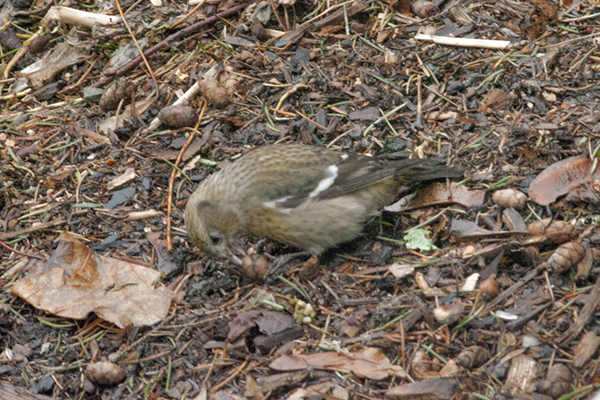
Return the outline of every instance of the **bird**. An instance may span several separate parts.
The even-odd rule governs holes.
[[[246,255],[242,242],[244,237],[251,236],[265,238],[300,248],[318,256],[327,249],[356,238],[370,218],[378,215],[385,206],[391,204],[403,186],[420,182],[463,175],[460,170],[446,166],[443,158],[397,160],[391,161],[355,153],[343,152],[316,146],[297,144],[273,144],[259,147],[248,152],[228,166],[204,179],[189,198],[185,209],[185,226],[189,239],[204,254],[214,258],[227,259],[238,265],[242,264],[238,256]]]

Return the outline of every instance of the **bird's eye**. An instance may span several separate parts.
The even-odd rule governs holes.
[[[213,245],[218,245],[220,242],[220,238],[216,236],[211,236],[210,238]]]

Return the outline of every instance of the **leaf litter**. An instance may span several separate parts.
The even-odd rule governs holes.
[[[0,396],[53,396],[57,398],[384,398],[592,398],[598,390],[598,307],[600,303],[597,166],[599,119],[596,88],[600,69],[596,4],[580,2],[506,2],[350,1],[345,3],[299,0],[295,2],[201,2],[197,5],[129,2],[62,7],[5,1],[1,13],[6,24],[0,32],[4,76],[0,86],[0,188],[1,259],[0,332],[5,340],[0,358]],[[274,284],[262,283],[267,257],[291,253],[289,247],[248,238],[250,268],[241,271],[193,252],[182,228],[185,202],[199,181],[252,148],[279,141],[320,145],[391,158],[443,156],[466,171],[463,182],[437,182],[409,194],[380,219],[368,224],[363,236],[321,258],[288,265]],[[416,226],[423,230],[414,243],[404,240],[405,231]],[[15,296],[15,290],[28,288],[28,304]],[[288,361],[294,372],[277,371],[278,362]],[[89,270],[84,284],[76,272]],[[66,237],[70,231],[89,244]]]

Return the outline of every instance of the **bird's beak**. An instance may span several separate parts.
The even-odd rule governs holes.
[[[242,247],[242,243],[237,240],[230,240],[228,244],[229,246],[229,251],[231,251],[231,254],[242,257],[246,255],[246,248],[245,250],[243,245]]]
[[[231,255],[230,262],[235,265],[239,266],[243,265],[241,259],[237,257],[239,256],[237,255],[242,256],[246,254],[246,252],[240,242],[236,241],[234,241],[229,243],[229,247],[231,252]]]

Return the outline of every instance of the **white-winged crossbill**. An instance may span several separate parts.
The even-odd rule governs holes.
[[[328,248],[357,237],[368,219],[376,215],[397,196],[401,186],[421,181],[456,176],[460,172],[446,166],[441,159],[411,159],[395,161],[383,161],[373,157],[302,145],[269,145],[252,150],[228,167],[206,178],[191,196],[186,206],[185,223],[189,238],[202,251],[210,256],[238,261],[236,255],[244,255],[241,239],[249,235],[267,238],[319,254]]]

